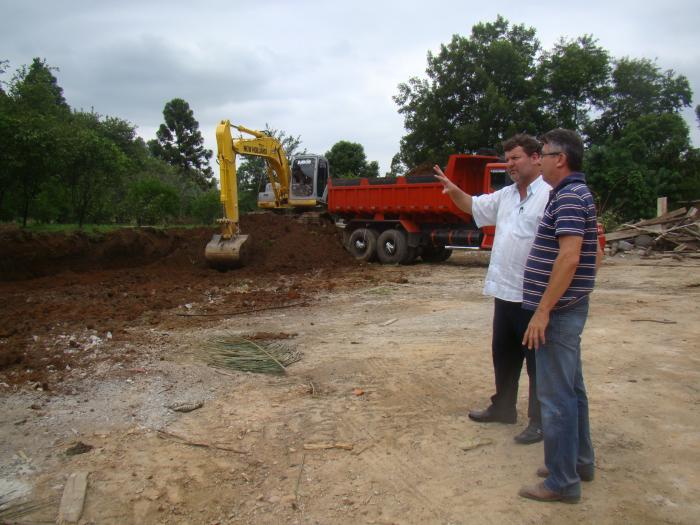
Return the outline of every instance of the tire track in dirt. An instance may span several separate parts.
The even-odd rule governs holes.
[[[373,357],[366,360],[364,367],[370,379],[362,384],[368,399],[362,402],[361,411],[356,417],[349,410],[338,414],[338,424],[341,430],[339,434],[354,436],[354,440],[369,438],[370,443],[359,448],[359,454],[366,474],[383,479],[393,487],[394,496],[403,498],[407,494],[411,498],[421,503],[424,511],[430,520],[446,521],[445,511],[420,488],[426,478],[439,478],[442,468],[439,464],[424,462],[417,451],[409,443],[417,443],[429,433],[441,413],[445,413],[445,403],[440,401],[451,397],[451,393],[446,386],[438,386],[428,378],[412,372],[407,375],[397,375],[395,360],[379,357]],[[379,393],[391,389],[395,393],[389,401]]]

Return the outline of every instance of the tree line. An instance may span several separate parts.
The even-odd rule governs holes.
[[[70,108],[54,74],[56,70],[40,58],[35,58],[30,65],[20,67],[9,81],[0,85],[0,221],[16,220],[25,226],[29,220],[47,223],[75,223],[81,226],[86,223],[150,224],[176,222],[210,222],[220,214],[220,205],[209,161],[213,153],[203,147],[203,139],[192,111],[183,99],[174,99],[164,105],[164,121],[153,140],[146,142],[137,136],[134,125],[123,119]],[[7,70],[8,62],[0,62],[0,74]]]
[[[424,162],[444,164],[451,153],[499,152],[500,141],[520,131],[537,135],[557,126],[576,129],[587,143],[584,167],[602,213],[612,223],[654,215],[657,196],[668,196],[673,204],[700,198],[700,150],[691,146],[688,128],[680,112],[691,104],[692,94],[687,78],[670,70],[662,71],[651,59],[613,58],[590,34],[572,40],[561,39],[549,50],[542,49],[534,28],[513,24],[499,16],[494,22],[474,24],[469,36],[456,35],[436,53],[428,53],[425,77],[414,77],[399,85],[395,100],[406,131],[387,175],[399,175]],[[136,135],[135,126],[123,119],[70,108],[54,74],[56,70],[38,57],[28,66],[19,67],[9,82],[0,83],[0,221],[75,223],[210,223],[222,213],[211,164],[212,152],[204,147],[199,125],[186,101],[176,98],[164,104],[163,123],[148,143]],[[333,177],[380,176],[377,161],[368,162],[362,145],[341,139],[326,153]],[[255,209],[258,192],[265,181],[265,162],[259,157],[242,157],[238,169],[240,208],[243,212]],[[279,140],[289,156],[301,152],[301,138],[267,126],[264,131]],[[7,71],[9,64],[0,60],[0,75]],[[695,110],[700,122],[700,105]]]

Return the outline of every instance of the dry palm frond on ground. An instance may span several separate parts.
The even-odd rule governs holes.
[[[211,366],[249,372],[259,373],[282,374],[286,373],[286,367],[301,359],[301,353],[294,348],[289,342],[283,341],[266,342],[262,341],[255,341],[238,337],[221,337],[210,342],[206,348],[206,360]]]

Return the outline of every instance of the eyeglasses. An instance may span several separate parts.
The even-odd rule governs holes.
[[[560,154],[564,152],[561,151],[556,151],[558,152],[553,152],[543,153],[539,154],[543,157],[548,156],[555,156]]]

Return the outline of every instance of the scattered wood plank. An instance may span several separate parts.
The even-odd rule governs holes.
[[[319,450],[334,449],[353,450],[354,444],[350,443],[338,442],[332,442],[328,443],[308,443],[303,445],[304,450]]]
[[[207,313],[176,313],[175,316],[190,317],[203,317],[226,316],[240,315],[262,311],[268,310],[290,308],[296,306],[308,306],[308,301],[302,301],[281,305],[277,305],[262,307],[238,310],[225,312]]]
[[[679,217],[683,216],[687,213],[687,209],[684,207],[672,211],[665,214],[661,216],[650,219],[640,221],[634,224],[640,227],[659,224],[663,224],[667,222],[671,222],[676,221]]]
[[[82,513],[88,484],[88,472],[81,471],[70,474],[66,483],[61,500],[57,522],[60,525],[76,523],[78,522]]]
[[[631,322],[651,322],[665,324],[678,324],[676,323],[678,322],[665,319],[657,320],[659,319],[632,319]]]
[[[170,439],[180,443],[195,447],[209,448],[247,455],[249,452],[227,446],[220,444],[205,442],[193,441],[185,437],[163,430],[158,430],[157,433],[158,437],[165,439]]]
[[[460,447],[462,450],[467,451],[475,449],[481,447],[493,444],[494,441],[490,438],[475,437],[462,444]]]
[[[661,230],[655,230],[648,228],[642,228],[635,225],[630,225],[630,227],[623,230],[619,230],[606,234],[606,242],[610,242],[620,240],[625,240],[629,239],[634,238],[642,234],[648,234],[653,235],[661,232]]]

